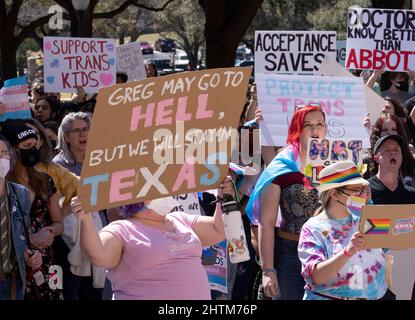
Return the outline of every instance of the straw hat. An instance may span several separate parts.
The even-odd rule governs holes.
[[[320,173],[319,176],[320,185],[316,187],[316,188],[320,194],[325,191],[337,188],[348,185],[360,184],[365,185],[369,185],[369,182],[363,178],[355,164],[351,161],[340,161],[332,164],[323,169]]]

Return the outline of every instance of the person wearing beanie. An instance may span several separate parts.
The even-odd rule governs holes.
[[[397,299],[388,288],[385,280],[386,268],[385,256],[382,249],[375,249],[365,250],[363,234],[359,232],[360,215],[362,207],[370,201],[370,194],[369,183],[362,177],[355,164],[350,161],[342,161],[331,164],[322,170],[319,175],[320,184],[317,188],[321,207],[315,211],[315,216],[309,219],[303,226],[300,236],[298,251],[302,266],[302,274],[306,282],[304,300],[392,300]]]
[[[13,147],[16,154],[16,163],[10,174],[10,180],[24,186],[29,190],[31,203],[30,212],[30,232],[32,233],[31,240],[32,246],[40,251],[42,255],[42,266],[37,270],[27,270],[25,294],[25,299],[32,300],[58,300],[62,299],[62,268],[56,264],[52,246],[54,242],[54,237],[63,234],[63,224],[55,185],[51,177],[38,171],[34,167],[39,161],[39,150],[36,146],[38,137],[37,133],[31,128],[27,126],[23,120],[7,120],[3,126],[3,134]]]

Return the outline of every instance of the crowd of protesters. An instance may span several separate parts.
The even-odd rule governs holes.
[[[45,93],[43,78],[33,80],[29,91],[32,119],[10,120],[1,123],[0,148],[0,233],[0,299],[50,300],[159,299],[298,300],[302,299],[349,300],[374,299],[415,298],[414,289],[415,254],[410,250],[384,252],[389,248],[364,250],[364,239],[358,229],[361,206],[365,204],[401,204],[415,203],[415,161],[413,156],[415,132],[414,92],[407,74],[398,73],[364,72],[365,83],[384,97],[385,105],[376,123],[372,125],[367,117],[363,124],[370,133],[371,147],[366,156],[367,170],[362,172],[351,162],[338,162],[327,167],[320,174],[320,187],[310,188],[303,173],[306,166],[306,151],[308,138],[325,138],[327,131],[324,109],[317,104],[297,105],[287,132],[287,144],[284,148],[262,147],[262,170],[255,176],[244,174],[244,168],[235,164],[230,166],[229,174],[217,192],[198,193],[202,216],[190,216],[180,213],[168,213],[168,200],[153,200],[122,207],[114,211],[85,212],[76,195],[97,95],[88,95],[79,87],[69,101],[62,101],[59,94]],[[220,205],[213,202],[225,193],[232,194],[239,202],[251,259],[237,264],[227,263],[227,293],[211,290],[202,264],[208,264],[203,247],[210,247],[215,251],[215,246],[225,238]],[[251,84],[240,120],[240,129],[255,129],[263,119],[257,101],[255,84]],[[391,87],[381,91],[380,77],[388,77]],[[395,292],[389,280],[405,288],[404,292]],[[148,76],[158,76],[153,65],[147,65]],[[394,267],[389,271],[387,254],[395,257]],[[117,74],[117,83],[129,81],[125,74]],[[357,197],[362,200],[358,210],[350,202]],[[169,240],[176,243],[176,250],[170,250],[166,244]]]

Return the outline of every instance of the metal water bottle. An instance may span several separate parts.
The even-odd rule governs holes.
[[[240,210],[238,205],[231,195],[224,195],[221,200],[221,204],[226,238],[228,243],[228,252],[231,263],[237,263],[246,261],[250,259],[250,256],[247,244],[246,237],[244,229]]]

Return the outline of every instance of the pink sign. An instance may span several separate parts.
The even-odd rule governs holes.
[[[45,92],[74,92],[76,87],[83,87],[87,93],[96,93],[100,88],[115,84],[116,78],[115,39],[83,38],[55,37],[44,37],[44,58]]]

